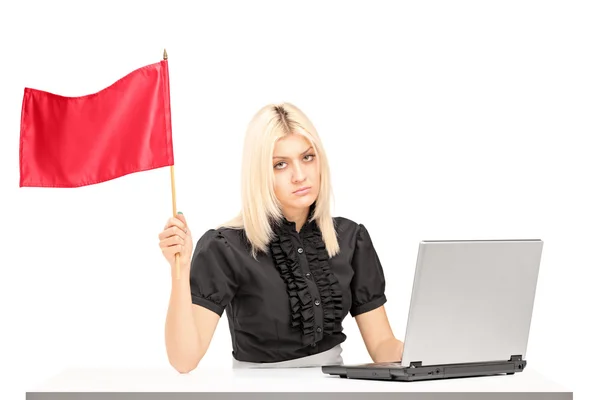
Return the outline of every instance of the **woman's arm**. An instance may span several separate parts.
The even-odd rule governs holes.
[[[211,341],[220,317],[215,313],[203,307],[193,304],[191,299],[189,279],[177,279],[173,277],[171,294],[165,326],[165,336],[167,355],[170,363],[179,373],[187,373],[195,369],[206,352]]]
[[[356,316],[356,321],[367,349],[371,357],[374,362],[397,362],[401,361],[404,347],[404,343],[394,337],[384,306],[381,306],[373,310]]]
[[[165,340],[168,359],[170,364],[180,373],[187,373],[195,369],[205,354],[213,337],[220,315],[204,307],[192,303],[191,276],[191,261],[193,245],[191,234],[185,218],[182,213],[178,213],[176,217],[169,218],[163,230],[159,235],[159,243],[161,250],[171,267],[171,294],[165,324]],[[178,252],[180,256],[180,272],[176,272],[176,261],[175,256]],[[202,255],[208,252],[208,248],[203,248]],[[199,269],[201,264],[196,263],[196,269]],[[209,239],[208,234],[203,239]]]

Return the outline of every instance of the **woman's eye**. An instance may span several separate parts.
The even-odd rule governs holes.
[[[275,170],[276,169],[281,169],[285,168],[286,162],[280,162],[274,165]],[[305,160],[310,162],[310,161],[314,160],[315,156],[314,154],[307,154],[309,155],[305,155],[304,158]]]

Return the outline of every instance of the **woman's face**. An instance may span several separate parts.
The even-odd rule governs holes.
[[[304,136],[297,134],[289,134],[277,141],[274,148],[273,157],[273,167],[275,183],[275,192],[276,196],[286,210],[292,211],[307,208],[315,201],[318,195],[320,186],[320,167],[315,150]]]

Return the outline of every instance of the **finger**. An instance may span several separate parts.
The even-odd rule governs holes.
[[[182,213],[178,213],[176,217],[184,224],[184,228],[183,229],[185,234],[187,234],[189,230],[188,229],[187,223],[185,217]]]
[[[178,253],[182,253],[183,249],[183,246],[178,244],[178,245],[169,246],[162,249],[163,254],[170,256]]]
[[[159,242],[159,247],[164,248],[175,245],[184,245],[185,241],[182,237],[178,236],[171,236],[171,237],[164,239]]]
[[[161,240],[176,236],[181,238],[184,239],[186,238],[186,232],[185,232],[180,228],[176,226],[170,226],[172,227],[168,228],[159,234],[159,239]]]
[[[187,232],[187,228],[182,226],[183,227],[180,227],[176,225],[170,225],[169,227],[165,228],[162,232],[158,234],[158,238],[161,239],[167,238],[170,236],[177,235],[179,235],[184,238]]]
[[[167,228],[158,235],[159,240],[165,239],[172,236],[179,236],[183,238],[187,237],[186,236],[186,232],[180,228],[176,226],[172,226],[168,228]]]
[[[187,222],[185,217],[182,212],[178,212],[176,216],[179,220],[183,222],[183,224],[187,226]]]
[[[172,219],[178,222],[173,222],[173,224],[166,230],[170,229],[175,233],[181,232],[184,236],[188,233],[188,229],[186,225],[176,218]]]
[[[167,229],[171,227],[172,226],[177,226],[183,230],[184,228],[185,230],[185,225],[180,219],[173,217],[172,217],[168,219],[166,225],[165,223],[164,229]]]
[[[167,229],[173,226],[177,226],[183,229],[185,228],[185,224],[180,220],[178,218],[172,217],[168,219],[166,225],[165,223],[164,229]]]

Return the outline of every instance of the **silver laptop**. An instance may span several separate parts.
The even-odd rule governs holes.
[[[345,378],[380,379],[410,381],[503,374],[512,374],[523,371],[526,365],[526,353],[542,251],[543,241],[538,239],[514,240],[467,240],[421,241],[419,246],[404,343],[404,353],[402,359],[395,362],[352,365],[329,365],[321,367],[324,373]]]

